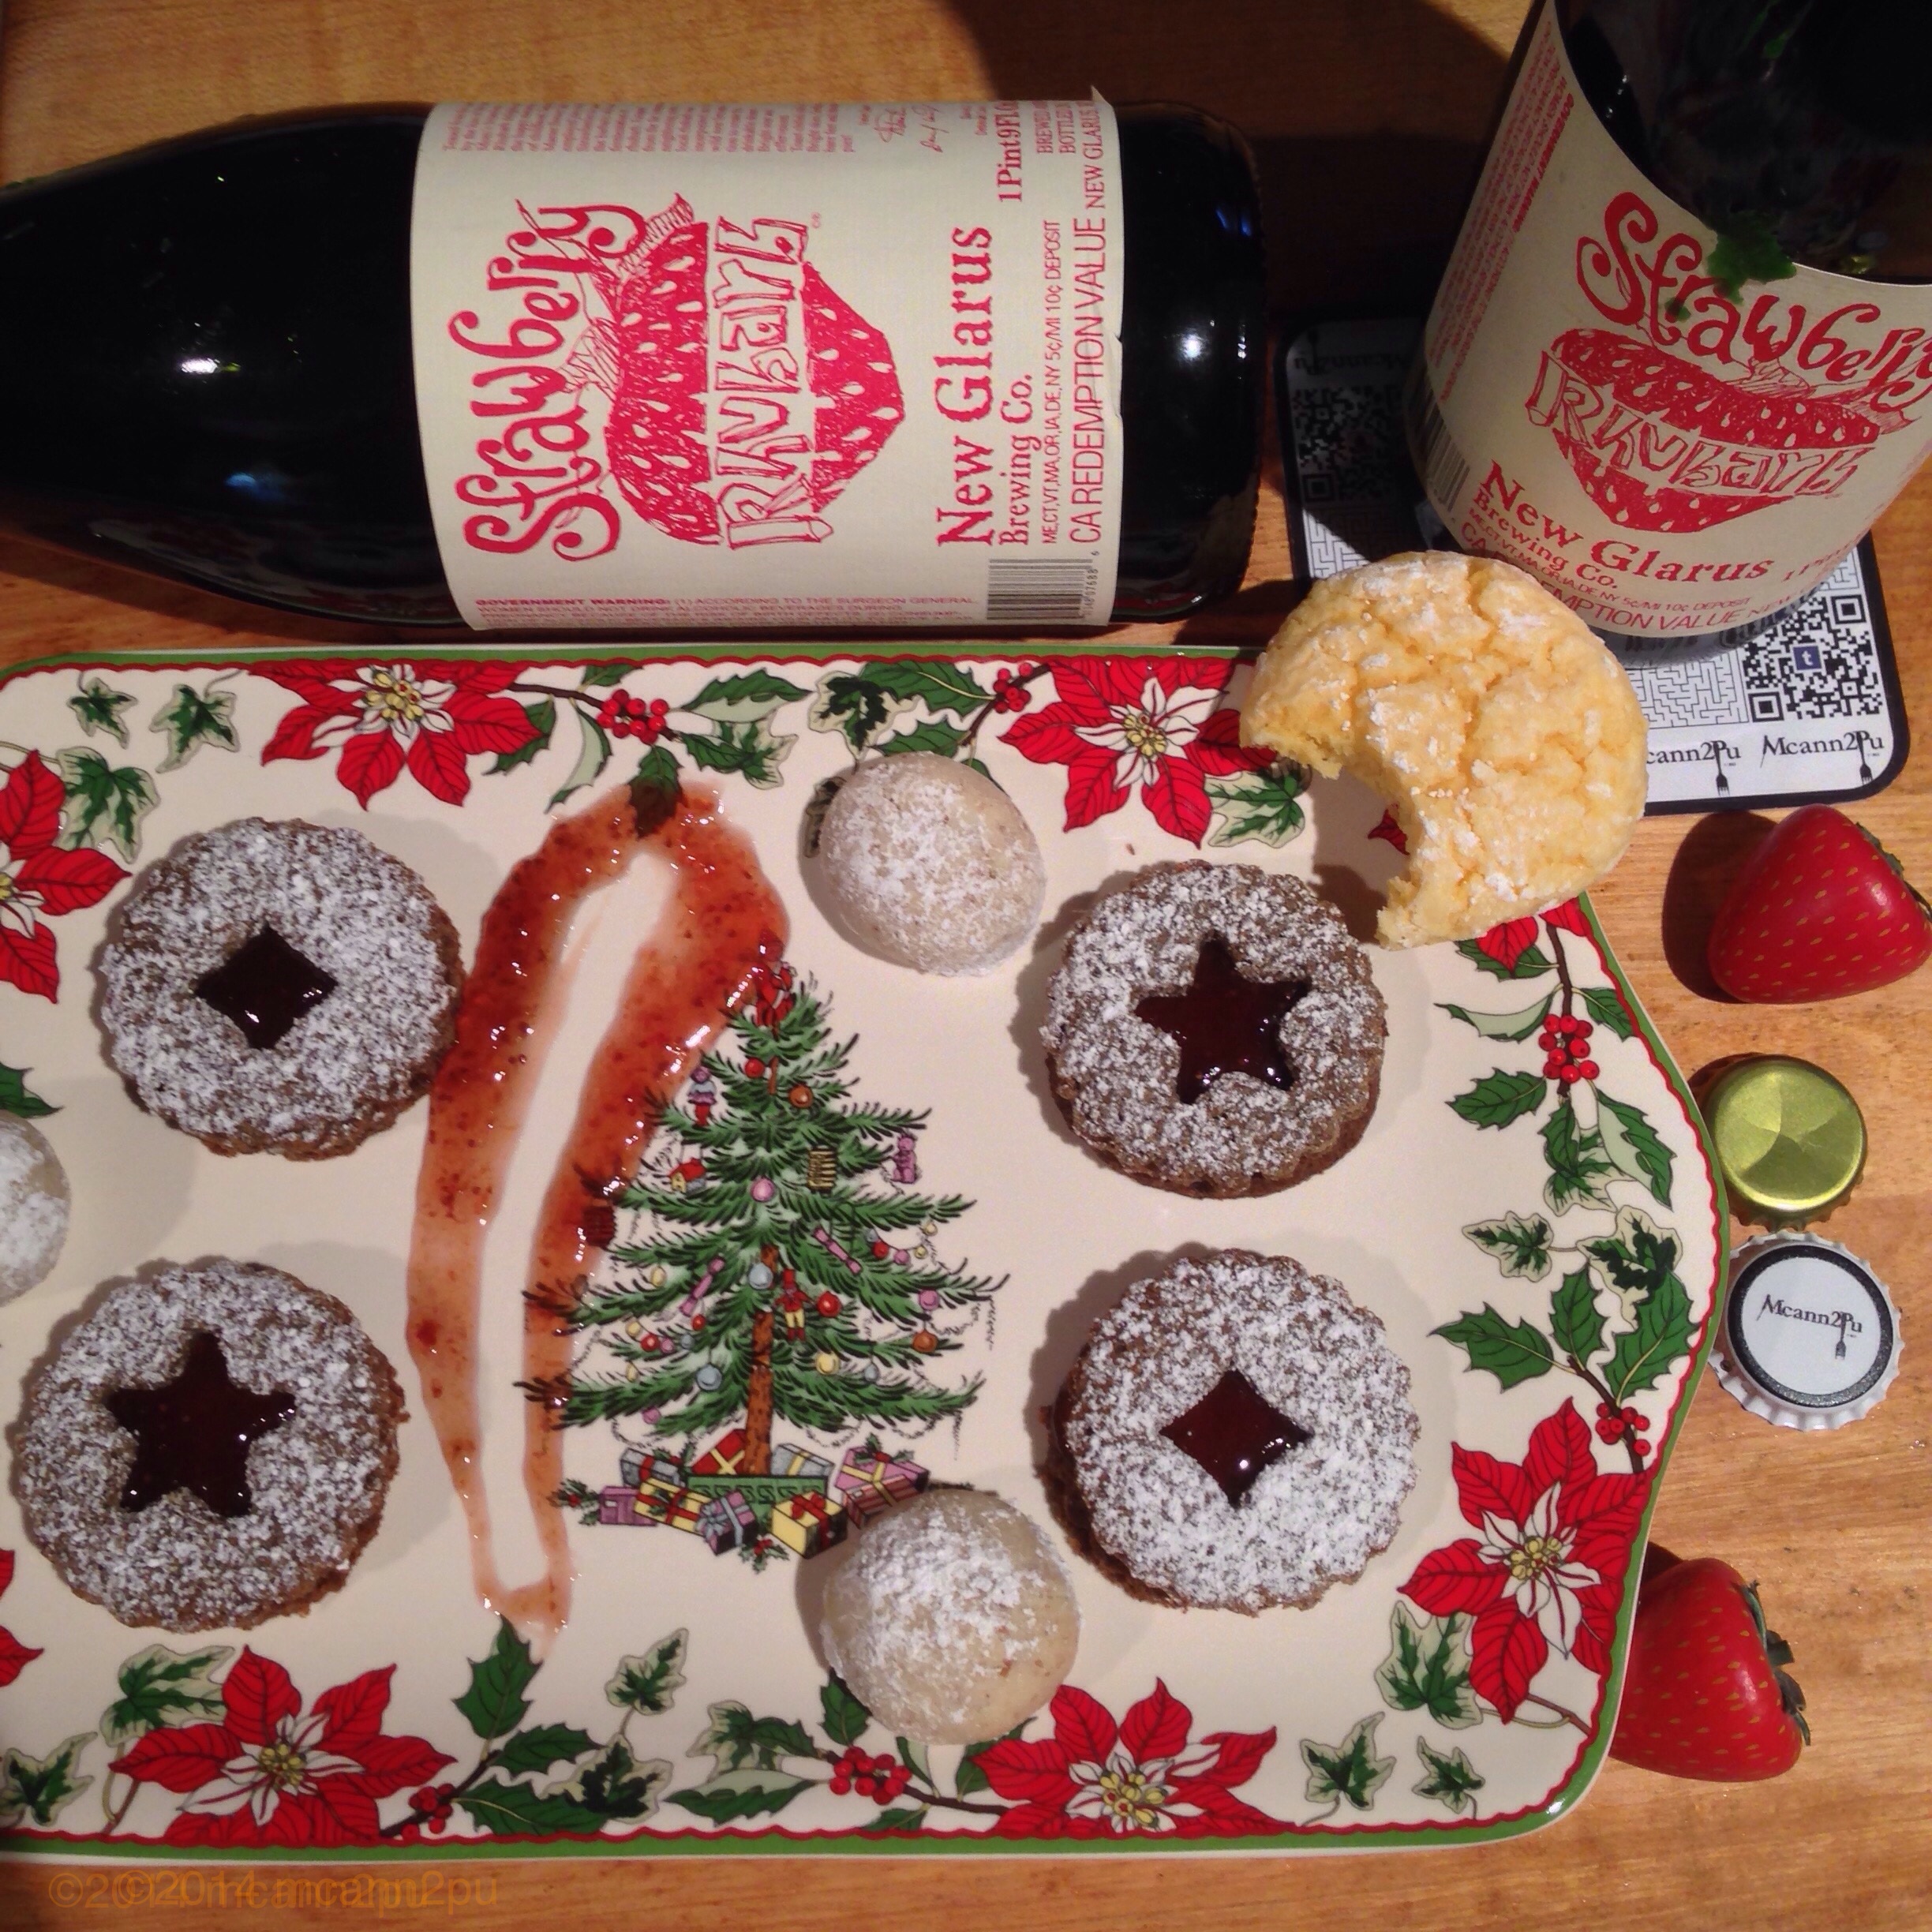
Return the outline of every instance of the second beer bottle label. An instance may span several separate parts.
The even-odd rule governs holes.
[[[1118,138],[1112,110],[1095,102],[837,106],[441,106],[428,119],[417,164],[412,233],[412,318],[422,451],[442,563],[459,608],[477,628],[1104,623],[1112,608],[1122,492],[1119,395],[1123,244]]]
[[[1544,4],[1430,316],[1409,395],[1409,438],[1430,501],[1457,543],[1523,567],[1600,628],[1653,638],[1723,631],[1769,615],[1821,582],[1904,485],[1932,447],[1932,286],[1870,283],[1805,267],[1777,281],[1724,284],[1717,234],[1650,184],[1613,140],[1579,89],[1551,5]]]

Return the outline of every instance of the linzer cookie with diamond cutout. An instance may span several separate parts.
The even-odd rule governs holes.
[[[1234,1250],[1184,1260],[1133,1286],[1099,1323],[1061,1388],[1052,1414],[1046,1476],[1069,1530],[1090,1557],[1132,1594],[1178,1606],[1258,1611],[1312,1604],[1336,1583],[1353,1581],[1394,1537],[1414,1476],[1413,1447],[1418,1428],[1406,1367],[1389,1345],[1380,1320],[1351,1301],[1342,1286],[1288,1259]]]
[[[1385,1009],[1364,949],[1349,934],[1339,912],[1300,882],[1245,866],[1193,862],[1153,866],[1098,903],[1072,935],[1049,989],[1043,1035],[1054,1088],[1073,1129],[1101,1159],[1140,1180],[1177,1191],[1215,1197],[1261,1194],[1297,1184],[1333,1164],[1357,1144],[1376,1107],[1386,1032]]]
[[[110,1289],[33,1374],[15,1439],[14,1480],[27,1533],[71,1588],[125,1623],[184,1631],[253,1625],[306,1607],[341,1584],[379,1524],[396,1457],[403,1397],[390,1365],[343,1304],[271,1267],[216,1260],[193,1267],[166,1267]]]
[[[425,1091],[451,1039],[462,970],[455,930],[416,874],[354,830],[248,818],[186,840],[144,874],[114,919],[98,964],[108,1057],[141,1106],[224,1155],[271,1150],[295,1159],[345,1154],[386,1127]]]

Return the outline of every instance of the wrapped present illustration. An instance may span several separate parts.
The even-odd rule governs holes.
[[[639,1513],[657,1522],[694,1534],[698,1533],[700,1513],[706,1499],[689,1488],[648,1488],[638,1492],[637,1506]]]
[[[600,1525],[642,1527],[655,1526],[661,1518],[643,1511],[642,1496],[635,1486],[607,1487],[599,1492],[597,1521]]]
[[[746,1448],[746,1432],[742,1428],[728,1432],[691,1462],[691,1470],[693,1474],[709,1476],[738,1473],[742,1470]]]
[[[828,1489],[833,1472],[830,1460],[796,1443],[776,1445],[771,1453],[771,1472],[773,1476],[794,1478],[803,1483],[810,1483],[822,1490]]]
[[[837,1500],[817,1492],[803,1492],[775,1505],[770,1521],[770,1533],[774,1539],[801,1557],[810,1557],[844,1540],[848,1522],[842,1504]]]
[[[750,1543],[758,1533],[758,1516],[742,1494],[736,1490],[703,1498],[697,1520],[698,1533],[717,1556]]]
[[[620,1481],[631,1489],[665,1486],[675,1488],[683,1485],[686,1474],[675,1459],[639,1445],[626,1445],[620,1458]]]
[[[925,1490],[930,1478],[927,1470],[907,1458],[891,1455],[874,1441],[845,1451],[833,1488],[850,1517],[861,1526],[895,1504]]]

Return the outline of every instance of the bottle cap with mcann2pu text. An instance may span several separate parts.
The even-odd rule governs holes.
[[[1835,1428],[1865,1415],[1881,1400],[1897,1373],[1900,1341],[1896,1311],[1884,1285],[1866,1263],[1839,1245],[1814,1234],[1786,1232],[1759,1237],[1744,1244],[1733,1256],[1719,1353],[1713,1359],[1720,1383],[1747,1408],[1780,1425],[1809,1430]]]

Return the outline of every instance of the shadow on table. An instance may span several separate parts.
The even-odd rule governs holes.
[[[1773,822],[1756,813],[1717,812],[1703,818],[1685,837],[1673,862],[1665,886],[1661,914],[1663,947],[1671,970],[1686,988],[1702,998],[1724,1004],[1738,1003],[1717,983],[1707,964],[1706,952],[1717,911],[1747,860],[1770,833]]]

